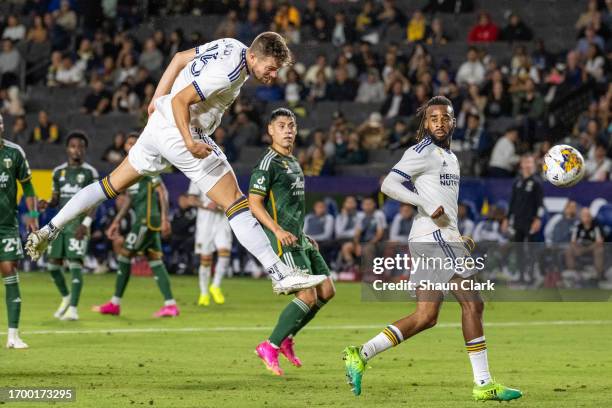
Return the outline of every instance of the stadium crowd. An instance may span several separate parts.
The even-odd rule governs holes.
[[[539,162],[552,143],[565,142],[578,148],[585,155],[588,180],[605,181],[612,176],[612,129],[610,119],[612,87],[609,83],[612,1],[587,0],[575,23],[575,40],[552,52],[547,46],[547,37],[521,19],[521,10],[508,10],[504,20],[496,20],[485,10],[477,11],[472,1],[432,0],[410,10],[394,0],[334,2],[347,5],[332,13],[317,0],[308,0],[296,7],[290,2],[268,0],[234,1],[209,0],[149,1],[147,10],[134,0],[92,2],[73,0],[12,0],[1,4],[0,113],[15,118],[5,137],[21,144],[60,143],[69,129],[46,110],[29,111],[30,88],[37,86],[88,90],[80,105],[80,112],[93,118],[121,112],[139,117],[142,124],[146,123],[146,111],[165,65],[174,53],[220,37],[234,37],[248,44],[261,30],[280,31],[292,47],[333,45],[334,53],[323,52],[307,64],[295,53],[295,64],[282,70],[276,83],[257,86],[239,98],[213,136],[231,161],[238,161],[243,146],[264,146],[269,142],[264,125],[267,106],[283,104],[292,108],[300,118],[307,118],[318,104],[351,102],[371,111],[365,120],[355,121],[352,112],[336,110],[325,112],[331,126],[312,126],[300,133],[295,154],[307,176],[334,175],[338,165],[367,165],[375,151],[401,151],[415,143],[417,108],[435,93],[452,99],[458,121],[451,148],[461,157],[463,175],[509,178],[519,173],[519,161],[528,152]],[[340,209],[331,212],[329,203],[317,202],[306,221],[306,232],[314,236],[335,270],[350,270],[358,264],[363,244],[390,241],[405,242],[415,210],[406,205],[387,213],[379,197],[359,199],[346,196]],[[461,231],[479,241],[516,242],[506,224],[509,208],[492,206],[483,218],[462,205]],[[562,219],[538,229],[539,238],[567,244],[582,238],[600,242],[605,234],[597,229],[570,201]],[[174,234],[166,249],[176,273],[185,272],[192,263],[193,244],[189,239],[196,211],[180,198],[173,214]],[[218,24],[210,37],[194,31],[154,29],[151,35],[139,41],[135,30],[145,17],[187,15],[218,15]],[[92,251],[104,264],[113,245],[103,232],[115,209],[111,205],[98,220],[92,236]],[[125,133],[119,132],[109,141],[92,140],[93,144],[106,143],[102,159],[114,165],[124,158]],[[447,29],[443,15],[473,13],[473,25],[460,32]],[[453,47],[466,50],[463,62],[456,64],[434,52],[438,47]],[[488,45],[503,43],[512,51],[508,59],[498,58]],[[578,253],[568,250],[564,264],[571,266]],[[597,260],[598,280],[603,277]]]

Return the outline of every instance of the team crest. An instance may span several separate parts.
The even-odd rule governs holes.
[[[77,182],[79,183],[83,183],[85,179],[85,176],[83,174],[79,173],[77,176]]]
[[[4,166],[6,169],[10,169],[12,167],[12,163],[13,163],[11,158],[4,158],[3,161]]]

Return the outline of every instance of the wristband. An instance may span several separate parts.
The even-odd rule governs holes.
[[[92,222],[93,221],[91,217],[87,216],[83,219],[82,224],[83,225],[88,228],[91,226]]]
[[[39,212],[35,210],[32,210],[28,212],[28,216],[31,218],[38,218],[40,214]]]

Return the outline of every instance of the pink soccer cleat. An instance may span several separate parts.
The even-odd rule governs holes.
[[[92,309],[93,311],[98,312],[102,314],[109,315],[113,315],[118,316],[120,313],[120,305],[117,305],[109,301],[109,302],[99,306],[94,306]]]
[[[280,351],[288,360],[290,362],[296,367],[301,367],[302,365],[301,360],[295,355],[294,348],[294,341],[292,337],[288,337],[283,340],[280,346]]]
[[[159,309],[154,315],[154,317],[177,317],[180,313],[179,309],[176,304],[172,305],[166,305]]]
[[[260,357],[263,362],[268,370],[269,370],[274,374],[279,376],[283,375],[283,370],[280,368],[278,359],[279,353],[279,349],[274,348],[269,341],[266,340],[258,345],[255,350],[256,354]]]

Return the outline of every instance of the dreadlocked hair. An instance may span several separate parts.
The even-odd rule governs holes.
[[[452,108],[452,103],[447,97],[443,96],[434,96],[425,103],[418,108],[416,114],[417,118],[419,118],[419,127],[417,132],[416,139],[417,143],[421,141],[425,136],[425,122],[427,109],[432,106],[440,105],[451,106]]]

